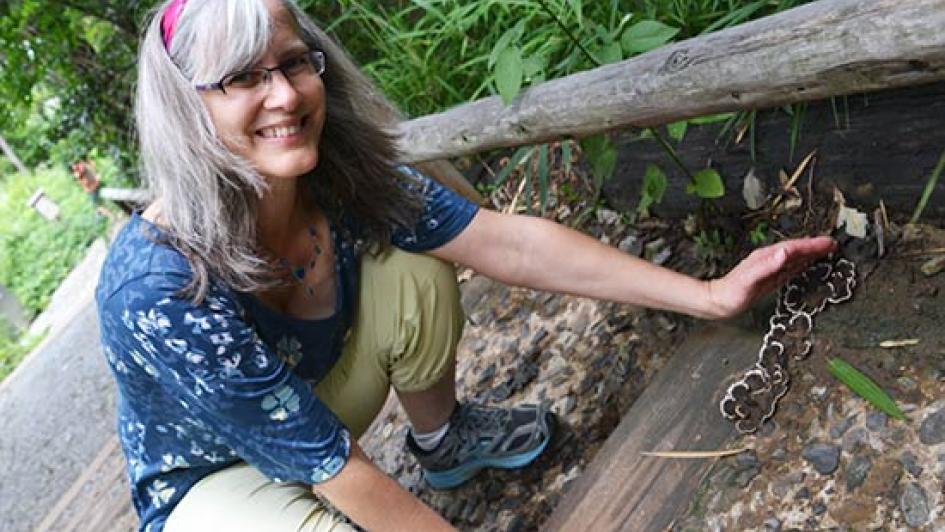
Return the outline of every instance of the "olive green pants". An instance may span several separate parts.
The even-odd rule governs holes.
[[[421,391],[433,385],[451,368],[464,323],[455,274],[452,266],[431,257],[394,250],[380,257],[365,256],[362,262],[359,297],[356,320],[339,360],[326,377],[315,386],[315,393],[349,428],[354,439],[360,437],[380,411],[392,386],[400,391]],[[342,517],[326,508],[306,484],[275,483],[246,463],[239,463],[202,479],[185,496],[173,511],[165,527],[166,532],[205,532],[209,530],[286,532],[352,531]]]

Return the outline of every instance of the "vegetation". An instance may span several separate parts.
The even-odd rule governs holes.
[[[5,214],[0,220],[0,283],[8,288],[19,300],[28,312],[34,314],[42,310],[54,290],[84,254],[88,244],[105,231],[106,221],[96,214],[84,192],[64,169],[41,168],[32,175],[10,174],[0,181],[0,211]],[[58,220],[48,221],[28,205],[28,201],[40,189],[61,208]],[[109,176],[114,171],[106,165],[102,173]]]

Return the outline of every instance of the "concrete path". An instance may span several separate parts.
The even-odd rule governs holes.
[[[85,259],[60,286],[46,313],[34,321],[34,327],[48,327],[49,332],[44,340],[11,375],[0,384],[0,530],[7,532],[30,531],[39,523],[115,432],[115,397],[113,381],[99,343],[99,327],[94,305],[93,292],[107,247],[104,241],[97,241],[90,249]]]

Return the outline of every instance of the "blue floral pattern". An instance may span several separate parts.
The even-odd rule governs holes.
[[[350,435],[342,423],[312,392],[312,388],[331,368],[340,355],[345,335],[352,322],[357,293],[358,244],[347,227],[333,227],[331,233],[335,249],[338,296],[335,315],[322,320],[301,320],[275,313],[250,294],[237,293],[218,282],[212,282],[207,296],[199,305],[180,295],[192,275],[184,256],[161,241],[161,231],[135,214],[116,239],[104,264],[96,293],[104,353],[118,386],[118,432],[127,463],[127,472],[141,530],[161,531],[171,510],[198,480],[243,459],[274,480],[317,484],[333,477],[344,467],[350,448]],[[408,251],[421,252],[444,245],[463,230],[474,216],[478,207],[407,166],[401,170],[411,178],[408,186],[423,193],[425,209],[415,228],[395,228],[391,243]]]

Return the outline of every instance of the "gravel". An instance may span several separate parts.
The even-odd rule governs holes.
[[[802,454],[803,458],[809,462],[817,472],[823,475],[828,475],[833,473],[839,465],[840,447],[832,444],[822,443],[815,443],[807,446],[803,449]]]
[[[861,455],[857,455],[846,469],[846,486],[848,491],[852,492],[864,482],[872,466],[872,461],[869,456]]]
[[[908,525],[912,527],[916,527],[924,525],[929,520],[929,507],[927,494],[919,484],[913,482],[906,485],[903,490],[899,500],[899,506]]]
[[[919,436],[922,443],[928,445],[933,445],[945,442],[945,407],[933,413],[924,419],[920,427]]]

